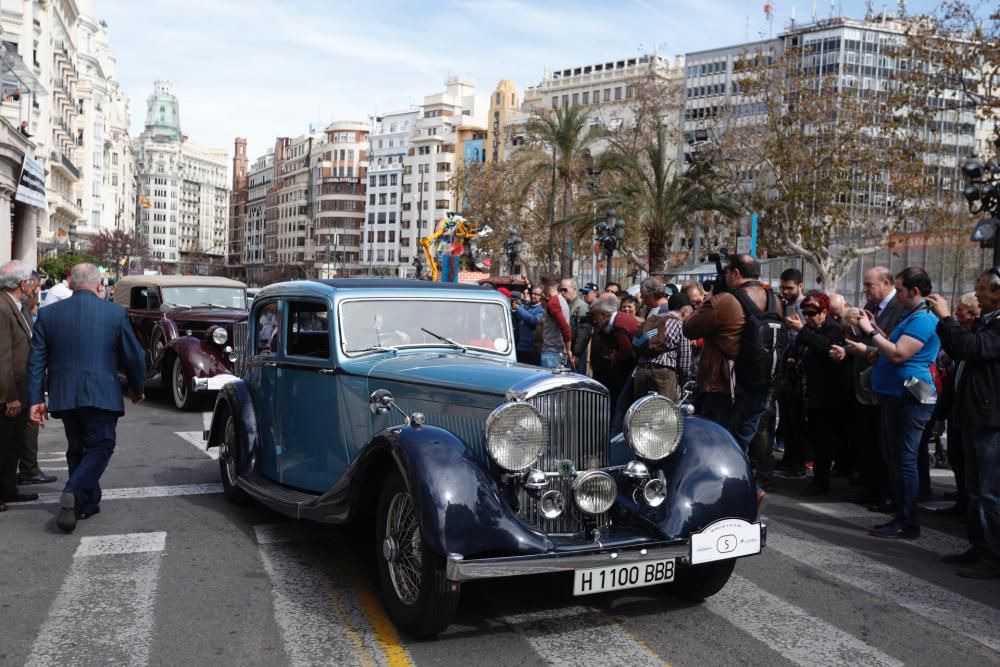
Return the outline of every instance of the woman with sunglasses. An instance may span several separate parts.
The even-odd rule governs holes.
[[[829,492],[830,473],[834,450],[844,436],[842,425],[850,411],[849,401],[852,397],[846,363],[831,358],[829,354],[831,347],[845,343],[841,325],[829,317],[830,299],[825,293],[813,292],[806,296],[801,305],[804,323],[794,314],[785,318],[789,327],[798,332],[797,342],[805,370],[807,434],[814,453],[814,479],[803,491],[808,495],[823,495]]]

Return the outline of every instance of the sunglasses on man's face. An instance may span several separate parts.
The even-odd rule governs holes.
[[[819,312],[821,311],[813,310],[802,310],[803,315],[806,317],[813,317],[818,316]]]
[[[558,290],[560,293],[567,292],[569,291],[569,288],[567,287],[562,287],[558,288]]]

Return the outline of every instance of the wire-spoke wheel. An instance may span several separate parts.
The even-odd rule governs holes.
[[[239,452],[239,443],[237,437],[235,419],[231,414],[227,414],[222,439],[219,445],[219,457],[220,473],[225,497],[230,501],[236,504],[246,504],[250,499],[246,492],[239,488],[237,483]]]
[[[418,638],[435,635],[445,629],[453,617],[459,596],[460,584],[446,580],[444,558],[428,549],[422,534],[419,521],[412,498],[399,472],[394,470],[385,481],[380,495],[376,523],[377,558],[381,586],[389,614],[399,627]]]
[[[198,396],[189,385],[183,369],[183,365],[179,356],[174,356],[171,373],[171,384],[173,397],[176,408],[183,411],[190,411],[194,409],[198,401]]]

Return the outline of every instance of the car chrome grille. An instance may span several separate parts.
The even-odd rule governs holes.
[[[234,367],[235,375],[242,378],[247,352],[248,323],[245,321],[232,323],[232,335],[233,347],[236,357],[236,361]]]
[[[530,397],[527,402],[540,411],[547,419],[550,431],[550,445],[537,466],[540,470],[550,472],[558,470],[557,461],[569,459],[579,471],[608,465],[608,450],[610,419],[610,404],[608,396],[597,391],[576,388],[571,390],[562,390]],[[556,520],[547,520],[539,514],[537,501],[523,489],[519,492],[520,515],[528,522],[549,534],[573,534],[585,531],[584,514],[577,509],[573,495],[571,480],[551,477],[547,489],[559,490],[565,498],[565,511]],[[606,514],[594,517],[597,526],[607,526],[608,518]]]

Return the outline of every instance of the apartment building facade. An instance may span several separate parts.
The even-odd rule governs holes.
[[[421,252],[419,240],[433,232],[436,222],[450,211],[456,211],[459,203],[453,191],[451,180],[456,166],[463,157],[458,148],[466,132],[486,132],[486,104],[477,98],[474,80],[458,77],[449,77],[442,92],[427,96],[420,108],[420,116],[413,125],[404,162],[402,194],[399,264],[407,268]]]
[[[243,267],[245,281],[251,286],[262,286],[265,282],[265,233],[267,218],[267,200],[268,192],[272,185],[274,176],[274,149],[270,148],[266,154],[256,159],[249,170],[247,179],[248,183],[245,223],[243,230],[242,253],[241,263]]]
[[[398,259],[404,248],[401,235],[402,209],[404,203],[403,178],[411,131],[420,115],[418,107],[370,117],[370,122],[367,197],[365,212],[365,225],[362,237],[362,254],[364,267],[371,273],[390,273],[394,275],[406,275]]]
[[[149,205],[141,208],[139,227],[141,237],[147,244],[154,262],[164,266],[164,270],[174,270],[184,273],[219,273],[227,257],[230,188],[227,171],[229,155],[226,150],[201,146],[191,141],[181,132],[178,100],[169,81],[155,81],[153,94],[148,98],[145,130],[136,140],[136,172],[141,196]]]

